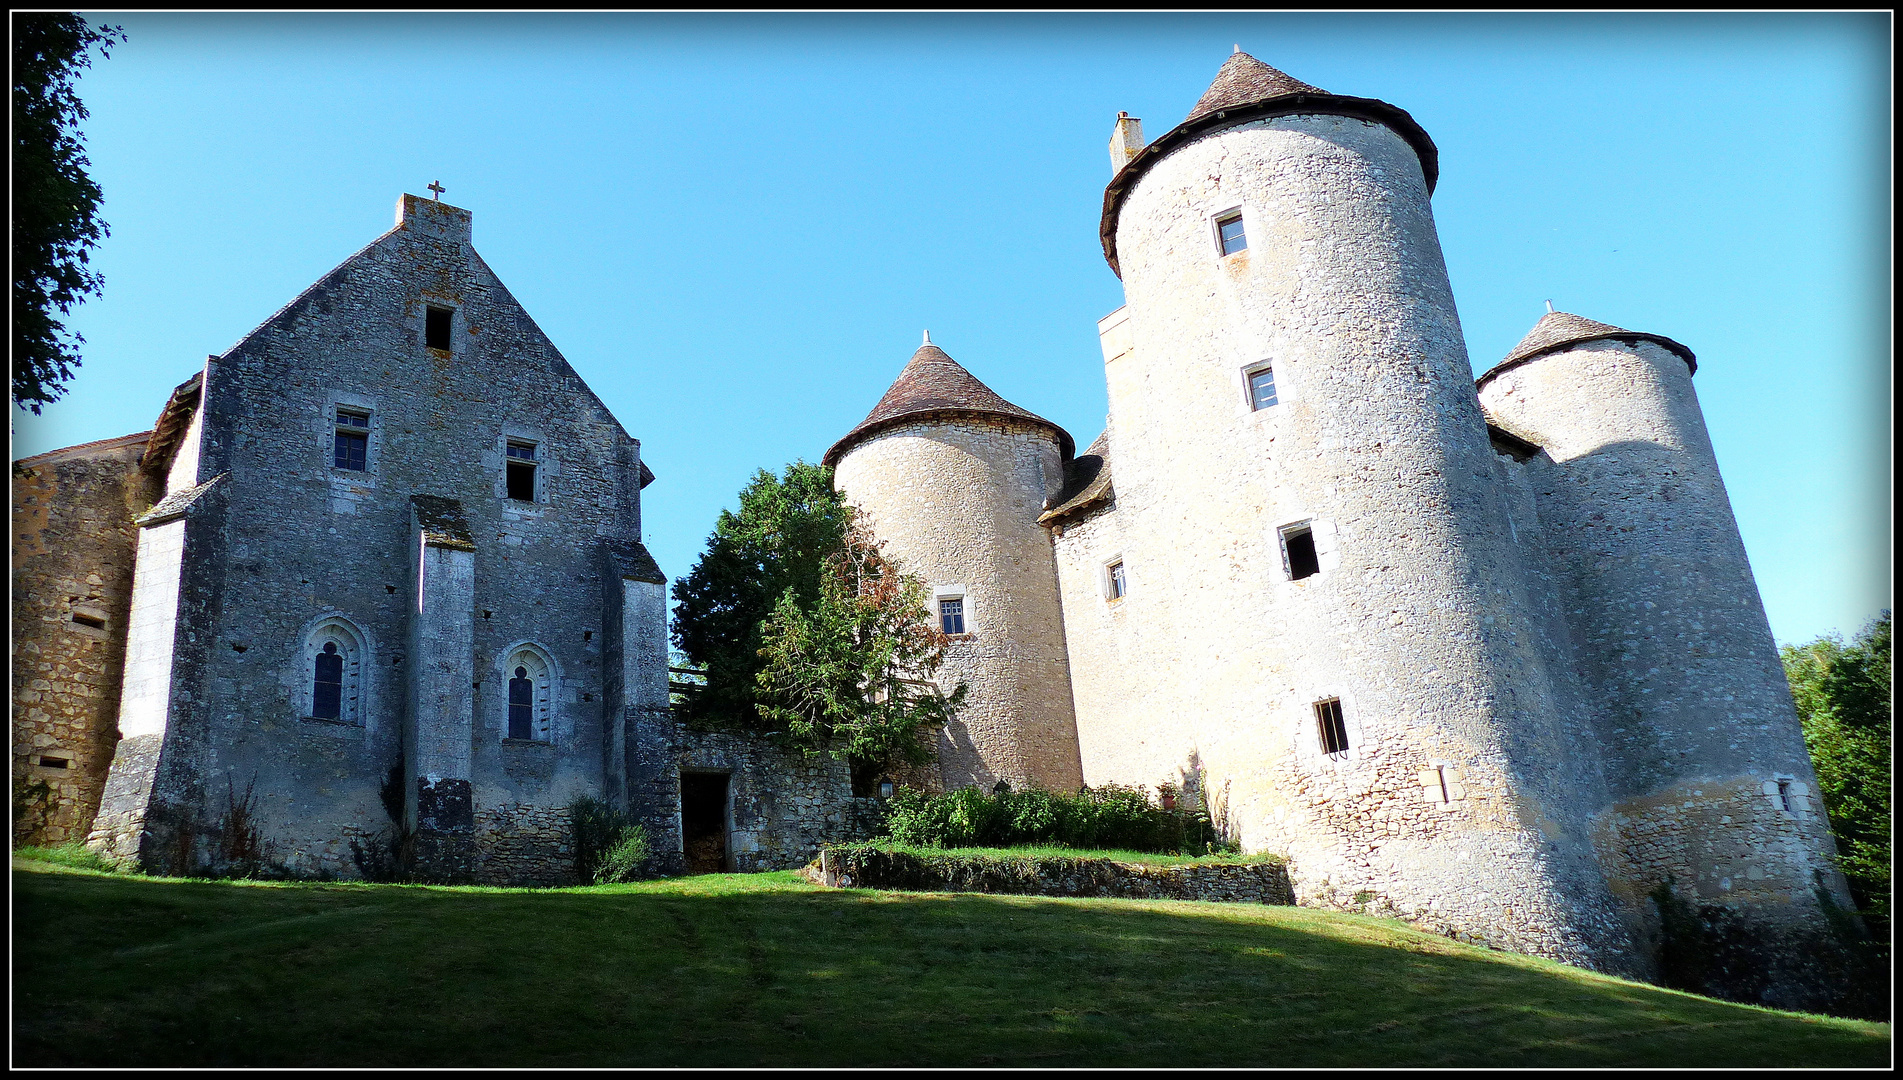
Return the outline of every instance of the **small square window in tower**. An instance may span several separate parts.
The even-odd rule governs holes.
[[[1222,254],[1226,256],[1247,249],[1247,241],[1244,229],[1242,214],[1238,211],[1217,219],[1216,225]]]
[[[1298,581],[1317,575],[1320,568],[1314,535],[1310,526],[1305,524],[1282,529],[1281,536],[1285,565],[1289,580]]]
[[[339,407],[336,411],[333,443],[334,453],[333,463],[335,468],[363,472],[367,466],[367,454],[369,415],[365,412]]]
[[[425,333],[425,343],[427,347],[447,352],[451,350],[453,311],[448,308],[429,306],[426,310]]]
[[[1264,365],[1251,370],[1247,373],[1249,400],[1253,410],[1261,410],[1278,404],[1273,371],[1270,366]]]
[[[1106,568],[1108,600],[1117,600],[1123,598],[1127,592],[1127,581],[1124,564],[1121,560],[1110,565]]]
[[[961,635],[966,632],[965,627],[964,602],[962,597],[955,598],[942,598],[939,602],[939,609],[942,631],[948,635]]]
[[[1349,743],[1342,706],[1340,700],[1332,698],[1313,704],[1318,726],[1319,740],[1323,753],[1331,757],[1345,754],[1349,748]]]
[[[535,502],[535,474],[537,466],[537,447],[532,443],[509,439],[506,450],[506,494],[511,500]]]

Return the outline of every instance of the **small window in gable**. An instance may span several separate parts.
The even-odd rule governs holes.
[[[1345,754],[1350,748],[1342,705],[1337,697],[1314,703],[1320,745],[1324,754],[1332,757]]]
[[[1281,532],[1281,536],[1286,572],[1290,581],[1299,581],[1318,574],[1320,570],[1319,560],[1313,530],[1307,523],[1284,528]]]
[[[966,633],[964,601],[962,597],[948,597],[939,599],[939,612],[942,631],[948,635],[961,635]]]
[[[506,494],[511,500],[535,502],[535,476],[537,464],[537,448],[534,443],[508,439],[506,453]]]
[[[448,308],[430,306],[426,307],[425,342],[427,347],[447,352],[451,350],[453,311]]]
[[[336,409],[333,445],[334,449],[334,468],[364,472],[367,466],[367,456],[369,417],[367,412],[340,406]]]
[[[1226,256],[1246,249],[1247,243],[1241,210],[1237,210],[1216,218],[1216,225],[1218,240],[1222,255]]]
[[[1251,369],[1247,372],[1249,402],[1253,410],[1261,410],[1278,404],[1273,371],[1269,365],[1265,364]]]

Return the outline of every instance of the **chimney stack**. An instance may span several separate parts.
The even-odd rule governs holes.
[[[1119,112],[1109,144],[1109,151],[1114,173],[1120,170],[1143,149],[1145,143],[1139,118],[1130,117],[1126,112]]]

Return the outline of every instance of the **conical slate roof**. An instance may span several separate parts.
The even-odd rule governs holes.
[[[1324,90],[1300,81],[1243,52],[1237,51],[1224,62],[1211,85],[1187,116],[1185,122],[1196,120],[1205,115],[1239,105],[1276,97],[1301,93],[1326,94]]]
[[[903,421],[936,414],[959,414],[1013,418],[1049,427],[1056,436],[1063,459],[1070,459],[1074,452],[1074,439],[1060,427],[1001,398],[928,339],[914,354],[869,416],[826,451],[821,463],[831,467],[854,445],[878,431]]]
[[[1059,494],[1048,502],[1048,509],[1040,515],[1039,523],[1048,525],[1069,514],[1097,504],[1114,497],[1109,457],[1108,433],[1107,428],[1080,454],[1065,466],[1066,482]]]
[[[1215,78],[1184,121],[1137,152],[1118,172],[1106,189],[1099,232],[1107,263],[1121,276],[1116,246],[1116,227],[1122,204],[1144,175],[1162,157],[1206,133],[1253,120],[1293,114],[1323,114],[1360,118],[1384,125],[1410,144],[1419,158],[1427,191],[1431,195],[1438,179],[1438,151],[1430,137],[1406,111],[1380,100],[1332,94],[1296,79],[1238,50],[1225,60]]]
[[[1683,357],[1692,371],[1696,370],[1695,356],[1689,348],[1671,339],[1658,335],[1631,331],[1566,312],[1548,311],[1502,361],[1480,377],[1476,385],[1483,385],[1495,375],[1540,356],[1574,344],[1597,340],[1652,341]]]

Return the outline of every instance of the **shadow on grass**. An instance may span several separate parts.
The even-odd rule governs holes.
[[[819,890],[788,874],[715,876],[599,889],[525,891],[348,885],[257,886],[41,872],[15,874],[14,1049],[18,1065],[1286,1065],[1880,1065],[1888,1060],[1889,1026],[1773,1012],[1611,979],[1527,958],[1477,950],[1379,920],[1268,906]]]

